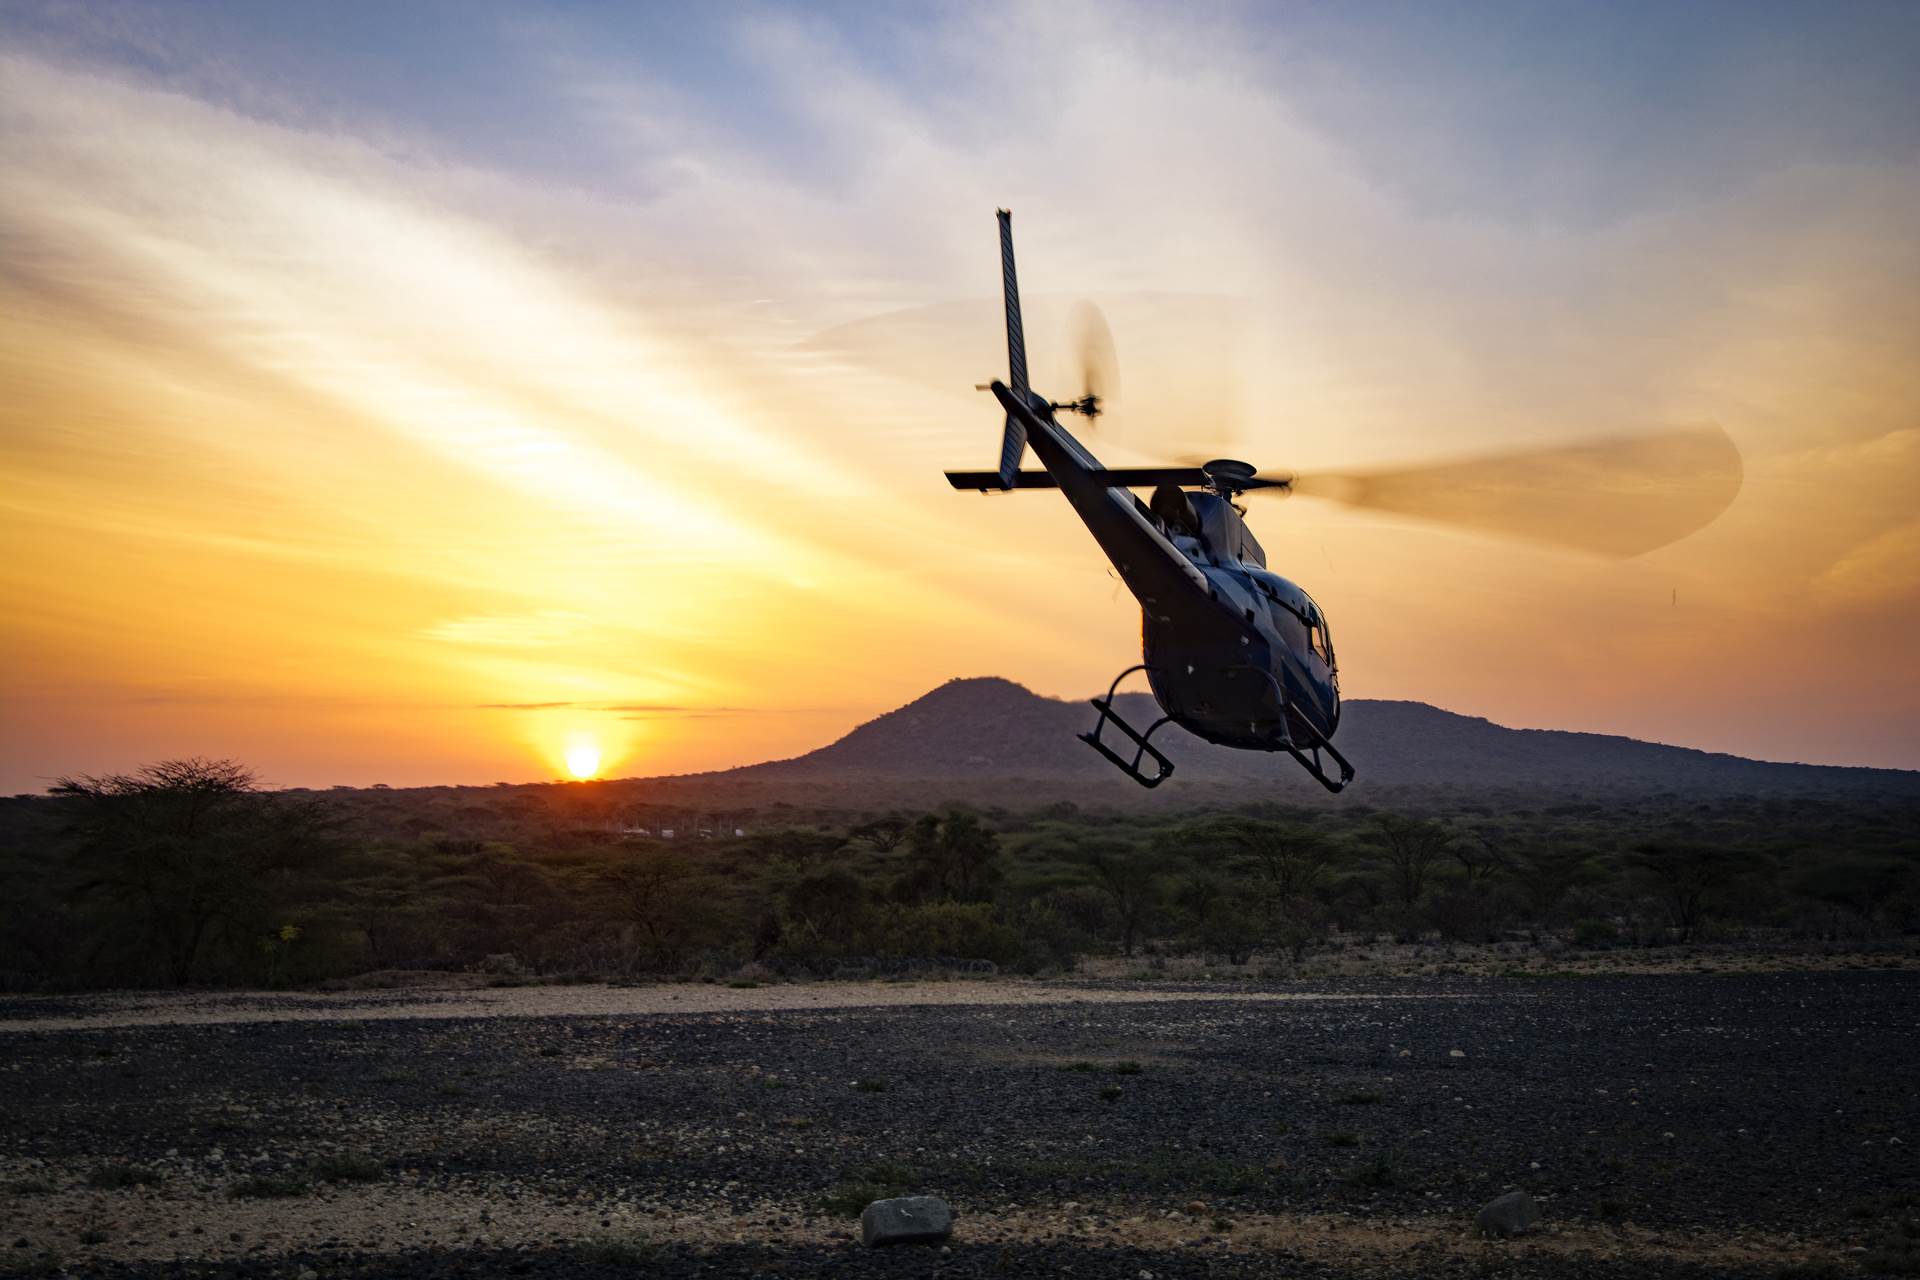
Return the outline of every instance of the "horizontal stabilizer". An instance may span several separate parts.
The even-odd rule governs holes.
[[[1207,483],[1206,472],[1194,467],[1171,468],[1123,468],[1103,469],[1090,473],[1112,488],[1152,487],[1165,484],[1178,485],[1202,485]],[[947,471],[946,475],[952,487],[962,490],[999,491],[1004,488],[1001,474],[993,471]],[[1014,473],[1012,488],[1058,488],[1057,480],[1045,470],[1022,470]]]

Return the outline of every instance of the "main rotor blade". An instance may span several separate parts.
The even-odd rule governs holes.
[[[1622,558],[1643,554],[1701,530],[1728,508],[1742,487],[1742,457],[1730,438],[1716,426],[1402,468],[1296,477],[1292,488],[1302,495]]]
[[[1205,473],[1196,468],[1184,467],[1163,468],[1110,468],[1092,473],[1114,488],[1145,488],[1164,484],[1181,485],[1195,485],[1206,483]],[[999,490],[1000,486],[1000,473],[985,471],[949,471],[944,474],[955,489]],[[1049,472],[1030,469],[1016,472],[1014,488],[1058,488],[1057,482]]]

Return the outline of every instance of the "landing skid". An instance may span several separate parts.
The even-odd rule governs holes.
[[[1302,717],[1290,714],[1285,691],[1269,672],[1249,666],[1266,680],[1274,690],[1281,712],[1277,737],[1268,750],[1286,751],[1317,781],[1328,791],[1337,794],[1354,779],[1355,771],[1349,761],[1333,746],[1328,738]],[[1330,776],[1322,759],[1323,753],[1337,768],[1339,775],[1337,780]],[[1295,726],[1304,730],[1308,740],[1303,746],[1294,740]]]
[[[1093,698],[1091,703],[1099,713],[1094,730],[1077,736],[1144,788],[1155,788],[1175,771],[1172,762],[1148,741],[1157,730],[1172,720],[1171,716],[1162,716],[1143,733],[1135,729],[1112,706],[1119,684],[1130,674],[1148,669],[1144,663],[1129,668],[1116,677],[1104,698]],[[1110,724],[1135,746],[1130,761],[1102,740],[1102,732]],[[1158,771],[1150,776],[1142,767],[1142,762],[1150,758]]]
[[[1156,787],[1174,773],[1174,764],[1149,740],[1159,729],[1174,719],[1163,715],[1143,732],[1131,725],[1112,705],[1120,683],[1133,673],[1148,670],[1144,663],[1126,669],[1114,680],[1105,696],[1090,700],[1099,715],[1093,730],[1077,736],[1145,789]],[[1355,769],[1329,739],[1304,718],[1291,714],[1284,690],[1270,672],[1249,666],[1272,686],[1281,713],[1275,734],[1264,749],[1289,754],[1329,792],[1338,793],[1355,778]],[[1109,724],[1134,747],[1130,758],[1102,738]],[[1151,760],[1152,773],[1142,766]],[[1306,741],[1296,741],[1296,730]]]
[[[1305,750],[1293,742],[1290,733],[1280,746],[1295,758],[1312,777],[1331,793],[1339,793],[1356,775],[1351,764],[1329,741],[1310,726],[1306,726],[1312,738]],[[1340,774],[1337,781],[1328,774],[1321,760],[1322,752],[1335,764]]]

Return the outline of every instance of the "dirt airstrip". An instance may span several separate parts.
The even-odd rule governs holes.
[[[1307,984],[988,982],[580,987],[6,998],[0,1008],[0,1267],[47,1274],[364,1276],[664,1274],[1221,1275],[1853,1276],[1914,1267],[1920,978],[1910,971],[1516,978],[1333,979]],[[852,1216],[868,1198],[909,1191],[944,1196],[959,1216],[947,1248],[862,1251]],[[1473,1210],[1511,1186],[1529,1190],[1545,1213],[1538,1231],[1506,1242],[1470,1235]]]

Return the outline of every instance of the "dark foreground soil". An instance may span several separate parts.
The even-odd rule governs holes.
[[[1920,974],[1857,973],[1384,982],[1316,987],[1319,999],[1102,1002],[1095,990],[1060,988],[1060,1003],[356,1020],[278,1021],[40,1029],[49,1006],[15,1005],[0,1042],[0,1268],[112,1276],[871,1275],[1276,1276],[1730,1276],[1918,1274]],[[865,1251],[852,1216],[869,1198],[909,1191],[944,1196],[959,1215],[950,1247]],[[1516,1186],[1539,1200],[1542,1228],[1512,1241],[1481,1241],[1467,1232],[1477,1207]]]

